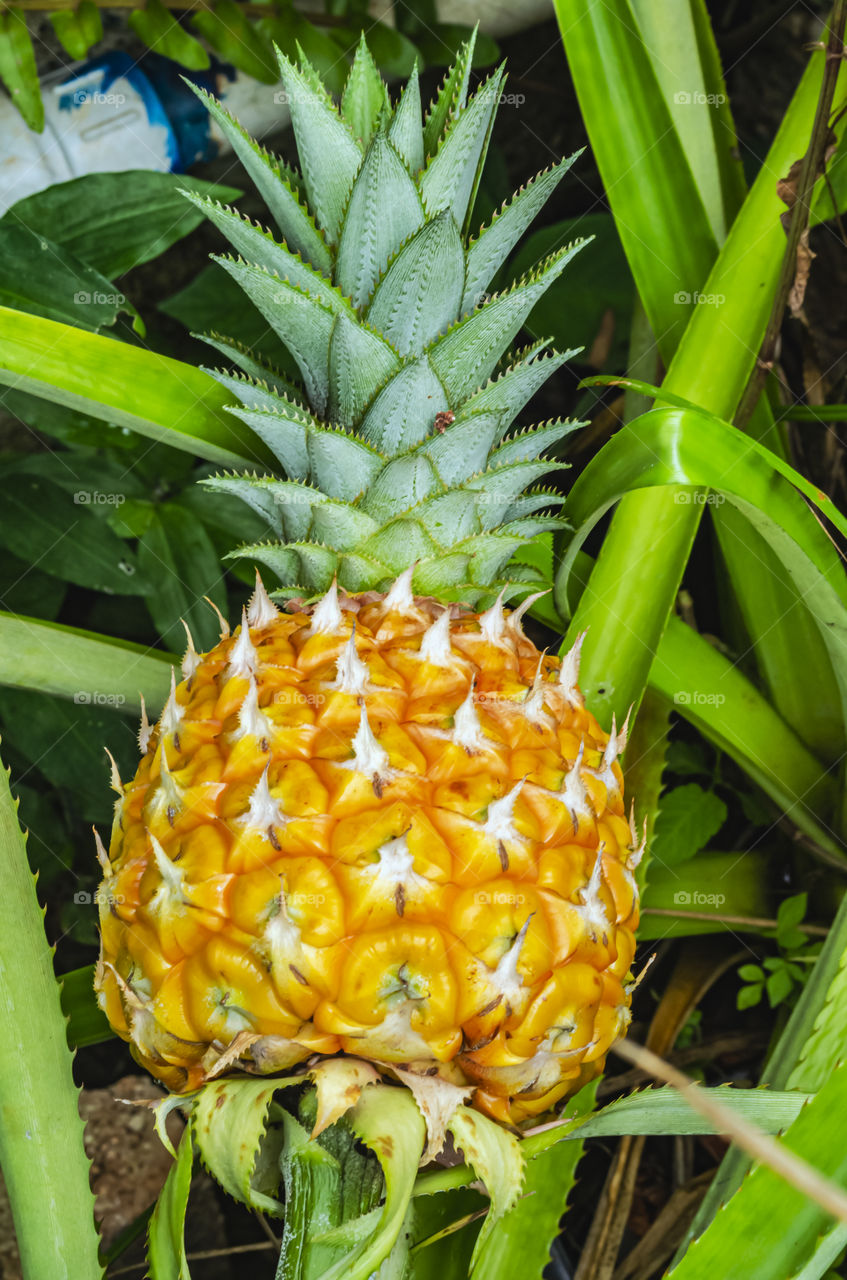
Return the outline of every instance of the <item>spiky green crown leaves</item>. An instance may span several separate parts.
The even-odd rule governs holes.
[[[477,605],[505,587],[508,598],[532,585],[532,570],[509,564],[519,546],[536,533],[562,527],[560,494],[537,483],[562,464],[541,455],[580,423],[559,420],[509,433],[529,397],[575,352],[555,353],[543,342],[505,359],[504,354],[539,299],[586,241],[568,245],[499,295],[485,294],[494,276],[576,157],[565,160],[529,181],[474,239],[467,227],[504,81],[502,66],[468,98],[473,39],[464,47],[424,120],[416,72],[394,105],[362,38],[338,107],[302,54],[299,68],[278,54],[301,166],[299,175],[259,147],[213,98],[196,89],[265,200],[283,239],[211,200],[186,192],[225,235],[238,255],[216,258],[257,307],[297,362],[303,385],[294,387],[237,343],[214,334],[206,339],[242,372],[208,371],[233,394],[232,412],[250,426],[279,460],[286,477],[222,474],[205,483],[243,499],[267,519],[280,541],[241,547],[232,555],[250,557],[271,569],[283,585],[277,595],[309,595],[326,590],[335,575],[347,591],[382,589],[413,562],[415,591]]]

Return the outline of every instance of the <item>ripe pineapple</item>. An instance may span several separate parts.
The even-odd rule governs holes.
[[[229,209],[191,194],[239,253],[221,260],[292,353],[303,377],[296,388],[225,337],[207,339],[242,371],[213,373],[288,477],[225,474],[207,483],[244,499],[267,518],[280,540],[238,550],[276,575],[281,612],[259,581],[239,629],[203,656],[189,649],[158,725],[141,725],[141,766],[120,795],[105,870],[97,987],[102,1008],[141,1062],[174,1091],[188,1091],[227,1068],[270,1074],[319,1055],[353,1054],[391,1070],[434,1075],[473,1091],[476,1106],[512,1123],[541,1112],[599,1070],[607,1049],[629,1022],[627,986],[639,905],[633,871],[642,850],[625,815],[619,763],[626,732],[605,734],[584,706],[577,682],[579,645],[561,662],[539,652],[522,630],[532,572],[511,562],[517,548],[536,533],[561,527],[559,494],[536,483],[558,465],[539,456],[575,426],[559,421],[507,434],[524,403],[573,352],[545,354],[544,342],[499,363],[532,308],[581,245],[567,246],[506,292],[485,294],[509,251],[566,172],[568,160],[529,182],[473,241],[466,229],[504,76],[501,69],[468,101],[472,41],[447,77],[423,124],[416,74],[394,107],[363,41],[337,109],[309,64],[280,63],[299,152],[301,177],[258,148],[212,98],[206,104],[266,200],[282,240]],[[512,613],[502,603],[516,595],[525,599]]]

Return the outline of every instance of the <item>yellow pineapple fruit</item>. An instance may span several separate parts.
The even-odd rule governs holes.
[[[213,100],[208,105],[269,204],[282,240],[210,201],[200,201],[240,254],[222,261],[292,351],[303,382],[294,387],[227,338],[208,339],[244,372],[215,374],[287,476],[221,474],[209,486],[241,497],[266,517],[278,540],[238,550],[276,575],[278,608],[259,583],[238,629],[203,656],[190,647],[157,726],[142,726],[140,767],[121,792],[105,868],[97,989],[102,1007],[140,1062],[175,1092],[190,1091],[225,1070],[269,1074],[324,1056],[354,1055],[396,1074],[434,1075],[472,1091],[475,1106],[512,1123],[540,1113],[596,1072],[629,1019],[627,986],[639,906],[633,871],[642,849],[625,815],[620,764],[626,731],[605,733],[586,709],[577,684],[579,645],[562,661],[539,652],[521,627],[533,599],[533,571],[512,558],[529,537],[562,527],[559,493],[532,485],[559,465],[540,455],[577,424],[560,421],[507,434],[524,403],[570,353],[544,355],[544,343],[499,363],[529,311],[580,245],[567,247],[502,294],[486,295],[490,280],[568,166],[541,173],[471,241],[466,226],[502,84],[501,71],[468,100],[471,47],[463,51],[423,124],[416,76],[394,107],[363,43],[338,109],[311,69],[281,62],[302,168],[302,183],[253,143]]]

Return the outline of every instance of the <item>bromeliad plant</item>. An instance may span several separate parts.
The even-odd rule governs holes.
[[[766,406],[754,421],[771,450],[729,425],[774,301],[784,238],[773,181],[806,149],[816,113],[826,122],[836,89],[833,60],[814,59],[763,171],[718,250],[741,193],[739,176],[716,146],[721,205],[706,209],[708,146],[688,163],[647,43],[633,35],[650,15],[621,1],[583,15],[562,11],[567,53],[645,309],[670,367],[655,409],[627,425],[585,469],[560,516],[561,493],[538,483],[559,464],[542,456],[577,424],[514,429],[523,405],[569,354],[546,354],[546,343],[506,356],[528,315],[580,246],[568,246],[498,293],[489,285],[568,167],[565,161],[529,182],[475,238],[469,220],[502,85],[502,70],[470,94],[471,41],[423,118],[416,75],[393,104],[363,42],[337,106],[307,63],[280,62],[296,135],[300,174],[258,149],[213,100],[206,102],[265,201],[278,236],[208,199],[189,194],[237,251],[221,261],[293,355],[300,377],[293,382],[221,334],[208,339],[232,368],[207,373],[40,317],[0,313],[1,376],[11,384],[102,415],[215,462],[210,491],[244,499],[276,535],[234,552],[274,576],[273,600],[260,581],[236,631],[202,655],[189,643],[178,684],[163,655],[132,653],[106,639],[6,617],[4,681],[66,693],[111,682],[134,704],[139,684],[160,718],[152,728],[143,711],[140,768],[118,791],[111,846],[97,845],[104,873],[97,993],[112,1026],[170,1090],[190,1121],[149,1230],[151,1275],[188,1276],[182,1229],[195,1151],[233,1197],[284,1221],[279,1277],[501,1277],[542,1272],[573,1177],[584,1136],[711,1131],[727,1114],[701,1119],[665,1091],[622,1101],[590,1117],[594,1075],[627,1022],[644,842],[624,809],[620,723],[648,685],[627,785],[653,824],[670,700],[737,761],[833,866],[845,868],[835,784],[822,763],[844,738],[844,720],[800,718],[782,687],[775,707],[717,651],[670,613],[702,505],[685,499],[713,484],[738,520],[756,530],[757,551],[804,585],[794,642],[830,665],[799,680],[840,680],[847,591],[842,567],[801,494],[846,532],[844,519],[782,459]],[[846,921],[841,911],[766,1071],[767,1092],[721,1092],[725,1107],[773,1133],[791,1125],[790,1146],[843,1183],[845,1068],[836,1068]],[[753,1276],[824,1275],[844,1231],[763,1165],[683,1257],[680,1276],[726,1273],[751,1222],[758,1223]],[[46,1241],[25,1200],[59,1184],[57,1150],[39,1130],[41,1162],[33,1173],[22,1130],[0,1144],[30,1276],[53,1275],[66,1239],[79,1276],[99,1272],[77,1197],[73,1238],[58,1227]],[[34,1108],[45,1099],[36,1040],[58,1035],[56,1002],[28,1017],[17,985],[9,1059],[0,1056],[0,1099],[22,1071]],[[35,906],[7,799],[2,850],[13,875],[3,922]],[[526,611],[554,628],[576,615],[561,661],[540,653],[521,628]],[[669,296],[702,286],[728,307],[665,326]],[[715,91],[703,6],[691,0],[692,63]],[[623,496],[594,571],[580,547],[600,514]],[[744,1172],[736,1156],[700,1213],[699,1232]],[[101,1033],[72,991],[64,997],[76,1043]],[[751,635],[768,685],[780,651],[766,630]],[[725,550],[739,594],[752,581],[749,555]],[[664,229],[661,279],[638,254]],[[448,1132],[466,1164],[432,1167]],[[569,1093],[565,1121],[525,1130]],[[553,610],[536,592],[552,582],[552,539],[559,552]],[[778,1252],[771,1233],[791,1220],[792,1256]],[[641,96],[642,115],[622,100],[609,118],[608,92]],[[69,1125],[72,1102],[66,1080],[55,1125]],[[578,681],[582,621],[591,621]]]

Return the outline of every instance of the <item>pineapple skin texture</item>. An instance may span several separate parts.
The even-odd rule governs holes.
[[[191,648],[136,774],[118,801],[100,900],[101,954],[96,980],[99,1004],[140,1063],[174,1092],[190,1091],[224,1068],[274,1073],[318,1055],[352,1054],[391,1068],[392,1063],[475,1087],[474,1104],[512,1124],[539,1114],[602,1070],[605,1053],[630,1021],[627,985],[638,915],[635,836],[625,815],[617,747],[585,707],[568,665],[539,652],[521,629],[519,613],[467,611],[445,606],[410,594],[398,604],[378,593],[336,598],[334,587],[316,610],[279,615],[263,592],[239,630],[200,658]]]

